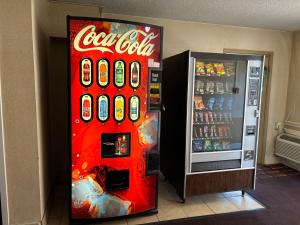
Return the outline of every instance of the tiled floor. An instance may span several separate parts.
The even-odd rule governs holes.
[[[203,195],[188,198],[184,204],[180,202],[180,201],[171,185],[164,181],[160,181],[158,207],[158,214],[155,215],[143,216],[119,220],[115,220],[110,222],[98,223],[105,225],[130,225],[147,223],[182,218],[199,216],[231,212],[246,210],[260,209],[264,207],[256,201],[250,196],[246,194],[243,198],[240,191]],[[49,215],[48,225],[65,225],[69,224],[67,218],[66,191],[60,187],[54,195],[53,202],[53,206],[50,210]]]

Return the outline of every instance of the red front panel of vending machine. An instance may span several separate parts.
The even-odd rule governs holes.
[[[132,22],[103,19],[68,17],[69,73],[70,103],[69,107],[70,111],[71,174],[71,219],[111,218],[153,211],[157,208],[157,179],[160,123],[160,114],[159,110],[161,90],[162,27]]]

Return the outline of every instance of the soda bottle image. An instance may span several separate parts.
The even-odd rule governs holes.
[[[135,98],[133,101],[132,99],[131,108],[131,117],[137,117],[137,112],[138,114],[137,110],[138,112],[137,106],[137,102]]]
[[[116,120],[118,121],[122,121],[124,118],[124,97],[120,96],[116,96],[115,99],[115,110],[114,115]]]
[[[83,58],[80,63],[80,77],[81,83],[83,86],[87,86],[91,85],[92,79],[92,63],[91,59],[87,58]]]
[[[121,145],[121,154],[123,155],[127,154],[127,147],[128,149],[127,144],[126,136],[124,135],[122,136]]]
[[[124,85],[124,76],[125,78],[124,69],[124,65],[122,61],[118,61],[115,69],[115,82],[116,86],[121,87]]]
[[[139,98],[136,96],[132,96],[130,99],[130,111],[129,116],[132,121],[136,121],[139,117]]]
[[[91,70],[90,66],[88,62],[84,62],[83,67],[83,80],[86,81],[90,81],[90,78]]]
[[[106,86],[108,82],[108,74],[109,74],[107,61],[105,60],[100,60],[98,65],[99,73],[99,82],[100,86]]]
[[[80,99],[81,109],[81,118],[82,120],[87,122],[88,121],[92,118],[92,97],[90,95],[84,94],[86,95],[82,95]]]
[[[91,108],[90,103],[91,102],[87,99],[86,98],[83,102],[83,106],[82,111],[83,111],[82,113],[83,117],[90,117],[90,106]]]
[[[131,114],[133,115],[137,115],[137,110],[138,112],[137,105],[137,100],[135,99],[132,100],[131,109]]]
[[[103,98],[100,102],[100,117],[105,118],[107,117],[107,105],[105,100]]]
[[[137,87],[139,80],[139,69],[137,65],[139,64],[136,62],[134,62],[133,65],[133,67],[131,71],[131,79],[132,77],[131,82],[134,87],[136,85]]]
[[[121,155],[122,154],[121,151],[121,142],[122,138],[120,137],[118,137],[115,143],[115,155]]]

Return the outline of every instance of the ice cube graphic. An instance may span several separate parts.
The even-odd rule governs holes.
[[[72,186],[72,200],[74,208],[81,208],[85,202],[88,202],[90,206],[89,211],[91,217],[103,218],[104,217],[111,217],[127,215],[131,212],[132,204],[130,201],[123,200],[120,198],[109,193],[103,191],[102,187],[95,181],[91,177],[87,176],[87,177],[81,180],[77,181],[73,181]]]

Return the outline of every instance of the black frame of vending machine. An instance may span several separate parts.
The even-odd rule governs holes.
[[[156,174],[156,195],[155,208],[139,213],[128,215],[116,217],[102,218],[78,219],[73,219],[71,214],[72,196],[72,170],[71,172],[72,164],[72,156],[71,119],[71,84],[70,49],[70,28],[69,24],[70,19],[77,20],[85,20],[123,23],[143,26],[147,26],[160,29],[160,68],[152,67],[148,67],[148,69],[163,71],[163,32],[164,28],[161,26],[145,23],[129,21],[116,19],[104,18],[82,17],[78,16],[74,16],[66,15],[67,31],[67,46],[68,52],[67,57],[67,88],[68,110],[68,142],[69,146],[68,150],[69,152],[69,156],[68,187],[69,185],[68,192],[68,214],[69,224],[84,224],[109,221],[139,216],[145,215],[156,214],[158,206],[158,185],[159,187],[158,178],[158,174]],[[147,106],[147,112],[157,112],[158,114],[157,152],[160,156],[160,149],[161,141],[160,137],[161,133],[161,110],[152,110],[150,111]],[[161,95],[161,107],[162,105],[162,93]],[[163,79],[161,76],[161,86]],[[112,82],[114,83],[114,81],[109,81],[109,83]],[[157,166],[160,168],[160,165]],[[98,86],[98,82],[96,82]],[[147,92],[148,95],[148,89]]]

